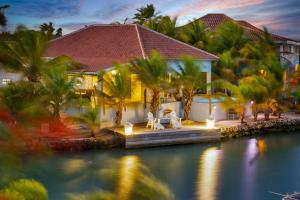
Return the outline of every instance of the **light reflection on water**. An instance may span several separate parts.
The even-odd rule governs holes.
[[[130,156],[125,156],[120,159],[120,164],[119,168],[120,172],[120,177],[118,181],[117,192],[118,199],[126,200],[130,200],[130,195],[134,189],[134,185],[136,181],[137,176],[139,173],[139,169],[140,161],[138,157],[133,155],[128,155]]]
[[[196,192],[197,196],[197,200],[213,200],[217,199],[217,193],[218,181],[221,164],[222,151],[214,147],[211,147],[206,150],[203,153],[200,157],[198,175],[197,185],[197,190]]]

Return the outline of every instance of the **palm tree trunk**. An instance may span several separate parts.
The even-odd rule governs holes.
[[[94,138],[95,136],[94,130],[91,130],[91,135],[89,136]]]
[[[56,102],[55,104],[54,102],[53,109],[53,117],[54,119],[58,119],[59,121],[60,117],[60,106],[58,102]]]
[[[240,115],[241,124],[242,123],[244,123],[245,116],[245,112],[242,112]]]
[[[191,106],[193,98],[193,91],[189,90],[184,90],[184,100],[185,98],[184,105],[184,120],[188,120],[189,119],[189,115],[191,108]]]
[[[212,97],[210,93],[208,97],[209,109],[209,117],[212,118]],[[211,91],[210,90],[210,92],[211,92]]]
[[[252,112],[254,121],[258,121],[257,120],[258,115],[256,106],[253,104],[252,107]]]
[[[119,102],[117,108],[116,114],[115,121],[116,126],[119,127],[121,126],[122,116],[122,109],[123,111],[122,106],[122,102]]]
[[[159,102],[159,90],[157,89],[153,89],[153,94],[150,107],[150,112],[153,112],[151,113],[156,114],[157,108],[158,110]]]

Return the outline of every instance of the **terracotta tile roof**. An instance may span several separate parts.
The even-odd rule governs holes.
[[[246,21],[238,21],[231,18],[224,14],[208,14],[198,19],[200,20],[209,28],[211,28],[214,32],[217,28],[217,27],[224,23],[228,21],[233,21],[239,24],[244,30],[250,39],[257,39],[257,35],[261,35],[265,32]],[[295,40],[280,36],[273,34],[271,34],[273,40],[276,41],[292,41],[296,42]]]
[[[167,59],[177,59],[184,55],[190,55],[197,59],[210,60],[215,60],[219,57],[181,42],[156,32],[139,25],[131,24],[127,25],[95,25],[89,26],[59,38],[51,41],[46,52],[45,57],[54,57],[62,55],[66,55],[71,57],[76,61],[85,65],[85,70],[93,72],[97,71],[100,69],[108,68],[112,66],[114,62],[125,63],[131,59],[137,57],[147,57],[154,49],[160,53]]]

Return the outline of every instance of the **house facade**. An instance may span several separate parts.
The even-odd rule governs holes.
[[[299,50],[300,42],[293,39],[281,36],[275,34],[271,34],[271,39],[275,42],[276,46],[276,50],[279,58],[282,64],[287,70],[290,74],[298,70],[299,70]],[[213,31],[215,31],[218,27],[226,22],[231,21],[235,22],[243,28],[247,36],[252,40],[256,40],[258,35],[262,36],[265,32],[246,21],[242,20],[236,20],[224,14],[208,14],[198,19],[203,22],[205,26]]]
[[[207,83],[211,83],[211,63],[219,58],[214,55],[159,33],[139,25],[133,24],[127,24],[125,25],[92,25],[79,30],[54,40],[50,42],[45,57],[50,58],[54,58],[58,56],[64,55],[72,57],[76,62],[80,63],[84,66],[80,71],[84,73],[83,79],[80,85],[78,86],[80,95],[85,96],[91,90],[95,88],[98,90],[106,90],[98,82],[96,73],[100,70],[104,70],[109,73],[113,73],[113,67],[115,63],[122,64],[128,63],[135,58],[147,58],[153,51],[157,51],[166,59],[169,66],[175,68],[180,64],[180,58],[185,55],[191,56],[202,65],[202,71],[205,77]],[[135,123],[146,121],[147,110],[144,106],[144,101],[150,102],[150,95],[141,82],[135,74],[131,74],[131,97],[127,99],[129,105],[123,115],[123,123],[128,122]],[[161,108],[166,109],[175,110],[180,116],[181,112],[182,103],[169,95],[162,92],[161,97]],[[101,108],[101,120],[104,126],[110,126],[113,120],[115,111],[113,107],[105,106]],[[209,116],[203,116],[203,120]],[[209,86],[206,91],[210,90]],[[206,106],[208,111],[208,104]]]

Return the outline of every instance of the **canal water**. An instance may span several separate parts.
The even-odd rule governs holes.
[[[241,199],[246,200],[282,199],[268,192],[272,191],[282,193],[292,193],[300,190],[300,134],[276,134],[262,137],[237,139],[219,143],[175,146],[156,148],[128,150],[120,149],[92,151],[88,152],[58,154],[39,158],[28,158],[24,164],[23,171],[25,177],[35,179],[44,184],[49,193],[50,200],[64,199],[70,195],[77,196],[88,193],[110,194],[115,195],[121,199],[140,199],[144,196],[151,195],[161,199],[170,199],[187,200],[191,199],[202,200],[214,200],[218,199],[227,200]]]

